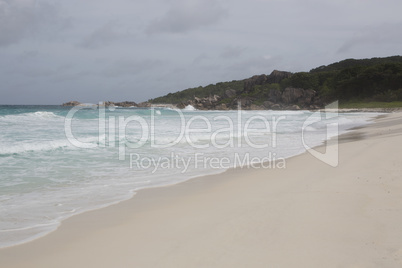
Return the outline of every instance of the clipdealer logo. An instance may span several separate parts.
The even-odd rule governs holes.
[[[274,114],[270,119],[258,114],[243,118],[240,104],[235,118],[220,114],[211,118],[199,114],[185,117],[181,110],[174,110],[178,116],[178,133],[176,137],[163,144],[156,142],[156,137],[162,134],[157,132],[155,117],[159,114],[151,107],[149,116],[144,117],[137,115],[126,116],[109,114],[106,119],[106,109],[113,112],[116,107],[107,107],[100,105],[91,108],[98,109],[98,143],[84,142],[75,138],[72,129],[74,115],[80,110],[89,107],[75,106],[68,113],[65,120],[65,134],[70,143],[77,147],[87,149],[99,147],[118,147],[119,160],[125,160],[127,156],[126,148],[133,149],[138,149],[146,144],[152,148],[163,149],[173,147],[183,140],[194,149],[204,149],[211,146],[220,149],[231,147],[241,148],[244,142],[252,149],[276,148],[280,135],[278,136],[278,127],[282,120],[286,120],[288,115]],[[338,101],[326,106],[324,111],[318,111],[313,113],[304,121],[300,132],[302,144],[307,152],[319,160],[333,167],[338,166]],[[326,142],[324,146],[325,152],[323,153],[309,146],[306,142],[310,127],[318,123],[325,124]],[[130,123],[135,124],[141,136],[131,141],[126,134]],[[193,143],[191,136],[195,134],[209,135],[209,141],[202,144]],[[270,139],[261,144],[254,143],[252,137],[256,135],[266,135],[268,132]],[[230,138],[223,144],[217,141],[217,137],[225,132]],[[218,121],[222,122],[226,121],[226,127],[213,130],[212,125]],[[130,163],[135,155],[136,162],[140,161],[139,154],[130,154]],[[161,163],[161,159],[148,161],[153,166],[159,166],[154,163]],[[192,124],[201,122],[205,128],[195,128]],[[278,160],[275,155],[269,157],[268,161]],[[253,127],[254,123],[259,123],[262,128]],[[222,167],[223,164],[217,160],[212,157],[212,161],[218,161]],[[246,157],[243,162],[250,161]],[[261,159],[253,162],[257,162],[261,163]],[[187,160],[181,160],[183,164]],[[235,136],[240,138],[235,140]],[[143,156],[147,160],[147,156]]]

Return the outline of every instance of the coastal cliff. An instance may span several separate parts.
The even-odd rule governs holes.
[[[265,109],[280,110],[319,109],[336,100],[343,102],[353,101],[358,102],[376,101],[381,102],[402,101],[402,56],[393,56],[393,57],[365,59],[359,60],[349,59],[313,69],[308,72],[301,72],[293,73],[284,71],[274,70],[268,75],[264,74],[256,75],[246,79],[223,82],[202,87],[191,88],[162,96],[141,103],[129,102],[115,102],[107,101],[100,105],[127,107],[149,107],[158,105],[182,108],[190,105],[200,110],[222,110],[237,109],[239,105],[246,110],[260,110]],[[77,100],[62,104],[66,106],[82,105]]]
[[[402,101],[402,56],[393,56],[392,57],[363,59],[349,59],[312,69],[308,72],[300,72],[294,73],[275,70],[268,75],[263,74],[253,76],[243,80],[223,82],[203,87],[191,88],[174,93],[170,93],[164,96],[149,100],[150,103],[171,103],[183,107],[191,105],[198,109],[236,109],[240,102],[242,109],[270,109],[277,110],[318,109],[336,100],[341,103],[394,102]]]

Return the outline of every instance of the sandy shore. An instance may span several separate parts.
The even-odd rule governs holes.
[[[0,250],[0,267],[188,267],[402,267],[402,113],[394,113],[377,119],[376,123],[341,137],[339,148],[339,167],[333,168],[307,153],[287,160],[287,169],[234,169],[222,174],[195,179],[174,186],[143,190],[130,200],[111,207],[82,214],[66,220],[58,230],[45,237],[23,245]]]

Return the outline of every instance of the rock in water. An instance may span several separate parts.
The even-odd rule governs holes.
[[[77,101],[71,101],[69,102],[63,103],[62,106],[76,106],[81,105],[83,104]]]

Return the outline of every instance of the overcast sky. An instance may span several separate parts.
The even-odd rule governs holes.
[[[402,0],[396,0],[246,0],[87,0],[66,0],[62,1],[32,0],[0,0],[0,104],[58,104],[72,100],[95,103],[105,100],[116,101],[130,100],[138,102],[191,87],[203,86],[223,81],[240,80],[256,74],[268,74],[275,69],[290,71],[308,71],[312,68],[349,58],[362,58],[381,57],[402,54]]]

